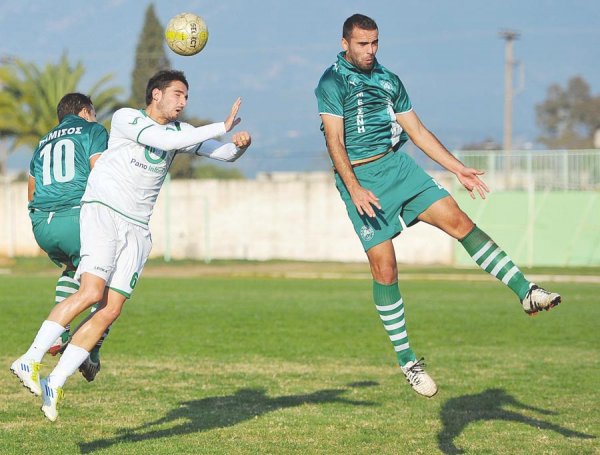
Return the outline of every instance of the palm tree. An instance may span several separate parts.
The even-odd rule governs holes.
[[[41,69],[35,64],[15,59],[0,67],[0,137],[11,139],[10,151],[20,146],[35,147],[42,136],[57,124],[56,107],[62,96],[68,93],[79,91],[78,86],[85,71],[82,64],[78,63],[73,67],[69,62],[66,55],[63,55],[57,64],[48,63]],[[102,77],[89,91],[97,111],[98,122],[108,123],[113,112],[121,106],[116,97],[124,91],[119,87],[104,88],[113,77],[109,74]]]

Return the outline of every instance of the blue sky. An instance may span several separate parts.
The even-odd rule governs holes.
[[[555,82],[564,86],[571,76],[583,75],[596,95],[600,90],[600,2],[596,0],[528,0],[397,1],[314,0],[292,1],[274,0],[255,1],[245,0],[154,1],[156,12],[163,25],[175,14],[188,11],[204,16],[211,34],[206,48],[194,57],[181,57],[169,52],[172,66],[185,71],[191,86],[188,114],[221,121],[237,95],[243,98],[241,127],[253,133],[254,146],[236,166],[250,176],[259,171],[327,169],[327,163],[313,91],[323,70],[334,61],[340,48],[341,26],[346,17],[358,11],[377,20],[380,31],[379,61],[400,76],[422,121],[451,149],[489,137],[502,142],[504,42],[498,35],[499,29],[517,29],[522,35],[515,45],[515,58],[524,62],[525,88],[514,100],[513,142],[517,146],[531,146],[540,132],[535,123],[535,105],[543,101],[548,87]],[[65,50],[73,63],[81,61],[87,70],[80,91],[84,91],[107,72],[114,75],[113,83],[129,91],[135,49],[149,1],[135,0],[109,0],[93,2],[36,0],[19,2],[0,0],[0,57],[12,55],[41,64],[56,61]],[[24,166],[28,151],[20,151],[9,161],[12,168]]]

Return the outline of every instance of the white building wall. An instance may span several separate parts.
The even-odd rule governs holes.
[[[290,173],[262,174],[255,180],[178,180],[167,182],[161,191],[150,225],[154,244],[152,256],[167,256],[174,259],[190,258],[203,260],[226,259],[268,260],[273,259],[332,261],[365,261],[365,255],[347,216],[345,208],[334,185],[333,175],[326,173],[294,174]],[[0,255],[27,256],[41,254],[33,237],[26,207],[27,183],[14,183],[0,188]],[[453,240],[432,227],[419,223],[394,240],[399,262],[417,264],[448,264],[452,262]],[[436,180],[446,183],[447,177],[441,174]]]

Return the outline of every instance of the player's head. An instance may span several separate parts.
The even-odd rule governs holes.
[[[189,85],[183,71],[169,70],[161,70],[151,77],[147,84],[146,93],[146,103],[149,109],[152,113],[151,117],[158,121],[158,119],[168,122],[176,120],[185,107],[187,103]]]
[[[96,112],[90,97],[80,93],[70,93],[65,95],[64,95],[57,105],[57,113],[59,124],[68,114],[77,115],[91,122],[96,122]]]
[[[343,25],[343,30],[342,47],[346,52],[345,56],[347,60],[362,71],[370,71],[373,67],[375,63],[375,58],[378,48],[378,28],[376,22],[372,19],[366,16],[359,14],[355,14],[346,19]]]

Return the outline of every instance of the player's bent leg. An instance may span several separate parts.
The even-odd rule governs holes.
[[[368,250],[367,252],[373,276],[373,296],[377,311],[396,353],[397,359],[401,369],[413,389],[418,393],[424,396],[431,397],[437,392],[437,385],[424,370],[422,361],[417,361],[414,353],[410,346],[406,327],[404,303],[400,293],[397,277],[397,269],[394,250],[392,242],[389,240]]]
[[[80,289],[70,297],[64,300],[61,304],[54,307],[49,315],[48,319],[65,325],[69,323],[85,310],[102,299],[106,282],[106,280],[90,273],[84,273],[81,277],[81,282]]]
[[[65,270],[61,275],[57,281],[55,291],[55,305],[60,303],[75,293],[80,287],[79,281],[74,278],[75,274],[75,270]],[[68,343],[70,336],[70,324],[65,325],[65,331],[55,341],[53,345],[49,348],[48,353],[54,356],[63,351]]]
[[[562,302],[559,294],[547,291],[528,281],[504,250],[497,245],[487,234],[474,224],[460,208],[454,199],[449,196],[433,204],[419,216],[419,219],[443,230],[453,237],[457,238],[471,257],[482,269],[502,282],[512,290],[518,297],[525,312],[531,316],[541,310],[548,310]]]

